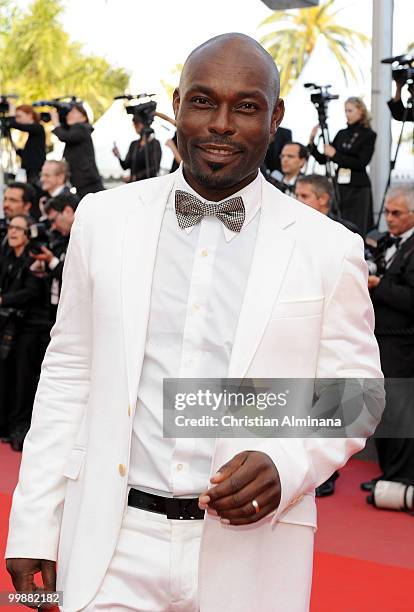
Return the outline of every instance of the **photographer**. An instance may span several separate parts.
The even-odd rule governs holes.
[[[50,294],[51,320],[55,321],[60,294],[64,262],[68,245],[70,233],[74,220],[74,215],[78,202],[77,198],[73,195],[69,193],[63,193],[47,201],[44,208],[53,232],[60,236],[60,240],[56,241],[50,245],[50,249],[42,245],[40,254],[31,254],[34,259],[39,262],[44,262],[49,274],[50,286]]]
[[[387,103],[392,115],[393,119],[400,121],[414,121],[414,107],[408,108],[405,107],[401,97],[402,89],[406,83],[404,76],[398,73],[399,72],[394,70],[393,75],[396,85],[396,89],[394,97],[390,99]],[[408,87],[409,94],[412,99],[414,96],[414,85],[412,82]]]
[[[379,346],[383,373],[386,378],[410,379],[414,377],[414,185],[402,184],[389,189],[385,203],[385,213],[387,225],[393,242],[385,251],[385,270],[382,276],[370,274],[368,283],[375,312],[375,333]],[[407,439],[387,437],[375,439],[383,480],[414,484],[414,438]],[[398,414],[399,410],[412,411],[412,397],[407,400],[394,386],[387,390],[387,402],[384,415],[389,423],[397,426],[399,421]],[[361,485],[362,489],[368,491],[372,489],[373,481]]]
[[[63,156],[69,165],[72,185],[76,188],[78,197],[81,198],[88,193],[94,193],[104,189],[96,164],[93,144],[91,136],[93,128],[89,123],[88,116],[85,109],[81,104],[75,103],[67,114],[66,119],[67,126],[61,125],[58,112],[55,108],[50,112],[52,122],[55,127],[53,132],[61,141],[65,143],[65,147]]]
[[[159,141],[155,139],[152,133],[146,133],[145,122],[143,117],[138,113],[133,115],[132,122],[135,130],[139,136],[139,139],[131,142],[128,152],[124,160],[121,159],[120,153],[118,148],[114,145],[113,153],[118,159],[122,168],[130,170],[130,176],[128,182],[132,182],[157,176],[159,171],[161,158],[161,147]]]
[[[341,216],[357,225],[361,234],[365,236],[368,230],[372,225],[372,196],[370,180],[366,170],[374,152],[376,134],[371,128],[367,109],[361,98],[351,97],[345,103],[345,111],[348,127],[339,131],[331,144],[325,145],[324,153],[319,152],[313,141],[320,126],[315,126],[310,134],[309,151],[320,164],[325,164],[328,158],[337,164],[337,181],[340,199],[340,210]]]
[[[10,218],[7,234],[9,253],[0,259],[0,428],[2,436],[8,438],[14,450],[21,450],[24,438],[30,426],[32,407],[41,364],[48,340],[49,325],[46,298],[46,286],[44,280],[35,277],[30,271],[31,259],[29,255],[29,231],[30,219],[27,215],[19,214]]]
[[[9,106],[9,118],[8,123],[9,127],[29,134],[25,145],[23,149],[17,149],[16,152],[21,158],[21,166],[26,172],[27,182],[35,185],[39,177],[39,173],[46,158],[46,153],[45,132],[44,128],[40,123],[40,118],[31,105],[21,105],[16,108],[10,101]]]

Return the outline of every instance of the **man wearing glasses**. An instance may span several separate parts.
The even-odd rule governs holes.
[[[368,281],[376,318],[375,333],[379,344],[382,370],[386,378],[410,379],[414,377],[414,186],[410,184],[401,184],[391,188],[388,192],[385,204],[385,215],[388,229],[395,242],[385,251],[386,270],[382,277],[370,275]],[[380,466],[382,473],[380,479],[414,484],[414,438],[393,438],[376,438],[376,443]],[[396,385],[392,385],[387,392],[387,421],[392,427],[401,422],[401,411],[411,410],[412,406],[405,403],[401,391],[397,393]],[[361,484],[363,490],[370,491],[373,487],[374,481]]]

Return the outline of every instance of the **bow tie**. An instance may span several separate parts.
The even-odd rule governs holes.
[[[389,238],[389,242],[390,246],[394,245],[398,251],[398,249],[402,240],[402,237],[394,236],[390,236]]]
[[[240,232],[245,220],[245,209],[243,201],[240,196],[234,197],[219,203],[203,202],[191,194],[180,190],[176,190],[175,195],[175,209],[179,226],[183,229],[194,226],[201,221],[203,217],[208,215],[215,216],[230,230],[236,232]]]

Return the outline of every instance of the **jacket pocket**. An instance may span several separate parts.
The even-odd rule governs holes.
[[[276,304],[271,314],[271,318],[294,318],[320,315],[323,309],[324,297],[319,297],[314,299],[299,301],[285,301],[276,303]]]
[[[63,472],[63,476],[72,480],[77,480],[84,462],[86,453],[85,450],[76,448],[71,450],[65,464]]]

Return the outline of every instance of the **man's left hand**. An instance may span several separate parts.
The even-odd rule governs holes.
[[[234,525],[244,525],[254,523],[266,516],[277,508],[280,502],[281,494],[281,485],[278,471],[272,460],[267,454],[257,451],[243,451],[234,457],[220,469],[210,480],[214,486],[202,494],[199,499],[199,505],[201,509],[205,509],[219,515],[223,523]],[[255,500],[256,504],[251,503]]]

